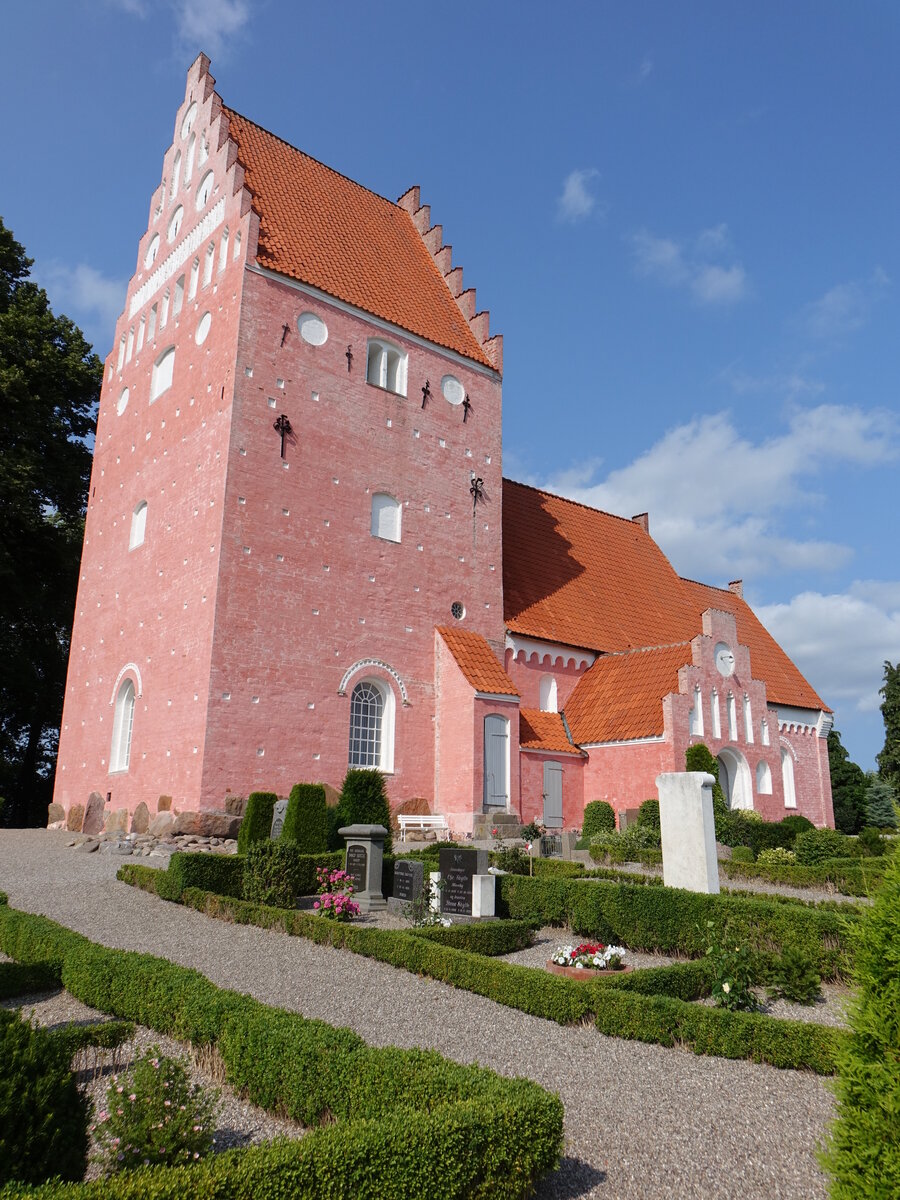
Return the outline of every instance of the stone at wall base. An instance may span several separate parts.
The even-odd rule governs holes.
[[[175,817],[171,833],[176,834],[190,834],[206,837],[236,838],[242,819],[219,810],[189,811],[180,813]]]
[[[545,967],[549,972],[576,979],[589,979],[601,976],[609,976],[626,974],[634,970],[633,966],[625,965],[617,970],[589,968],[568,967],[548,960]]]
[[[124,833],[128,831],[129,819],[129,814],[127,808],[123,808],[113,811],[107,816],[105,828],[107,832],[120,832]]]
[[[150,823],[148,831],[149,835],[155,837],[159,837],[170,833],[174,824],[175,819],[172,813],[167,811],[159,812]]]
[[[60,821],[65,822],[66,816],[65,810],[61,804],[52,801],[48,806],[48,812],[47,823],[48,827],[55,826]]]
[[[66,827],[69,832],[80,832],[84,819],[84,806],[79,804],[74,804],[69,808],[66,820]]]
[[[148,833],[150,823],[149,812],[146,803],[142,801],[138,805],[134,812],[131,822],[130,832],[140,834]]]
[[[225,798],[224,804],[226,813],[233,816],[239,817],[243,817],[245,813],[247,802],[247,797],[229,794]]]
[[[82,826],[82,832],[89,834],[96,834],[103,831],[105,818],[104,813],[105,800],[99,792],[94,791],[90,794]]]
[[[172,808],[172,797],[168,795],[160,795],[158,799],[157,808],[157,812],[161,813],[165,811],[170,811]]]

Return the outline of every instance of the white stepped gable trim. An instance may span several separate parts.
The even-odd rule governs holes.
[[[365,668],[376,667],[386,672],[395,680],[401,695],[402,702],[405,706],[409,704],[408,695],[404,682],[396,670],[383,661],[371,658],[356,661],[345,673],[338,688],[338,695],[346,695],[346,688],[349,681],[356,672]]]
[[[175,248],[172,252],[132,296],[129,306],[129,320],[166,281],[171,278],[186,261],[217,228],[223,222],[225,213],[225,199],[223,196],[210,211]]]

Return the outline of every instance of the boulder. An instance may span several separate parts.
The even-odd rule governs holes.
[[[128,831],[129,815],[127,808],[121,808],[108,814],[105,828],[107,832],[118,832],[125,833]]]
[[[84,805],[76,804],[69,807],[66,822],[67,829],[72,832],[80,832],[84,819]]]
[[[154,837],[161,837],[171,832],[175,819],[172,812],[164,811],[159,813],[149,824],[148,833]]]
[[[103,796],[98,792],[92,792],[89,798],[84,817],[82,832],[89,834],[96,834],[104,831],[104,808],[105,802]]]
[[[168,795],[160,795],[158,799],[157,812],[161,813],[165,811],[171,811],[172,807],[172,797]]]
[[[236,837],[241,823],[241,818],[219,810],[181,812],[175,817],[172,832],[176,834],[209,837],[232,838]]]
[[[130,829],[131,833],[143,834],[148,832],[150,822],[148,806],[143,801],[138,804],[132,817]]]
[[[47,823],[48,827],[58,827],[58,822],[65,822],[66,814],[62,805],[52,801],[48,806],[48,814]]]
[[[247,798],[242,796],[228,794],[225,798],[225,812],[233,816],[243,817],[246,808]]]

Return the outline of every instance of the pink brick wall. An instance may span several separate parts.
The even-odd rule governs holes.
[[[543,787],[543,770],[545,762],[556,762],[562,767],[563,829],[580,828],[583,819],[584,803],[584,780],[586,760],[578,756],[556,754],[540,751],[523,751],[520,756],[521,803],[520,808],[523,824],[535,820],[542,821],[544,814]]]

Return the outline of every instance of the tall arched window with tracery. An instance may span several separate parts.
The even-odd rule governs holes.
[[[395,704],[393,690],[382,680],[369,678],[356,683],[351,694],[348,763],[350,768],[372,768],[390,772],[393,768],[394,718]]]
[[[129,767],[135,705],[135,687],[132,679],[125,679],[120,686],[115,703],[112,742],[110,756],[109,772],[127,771]]]

